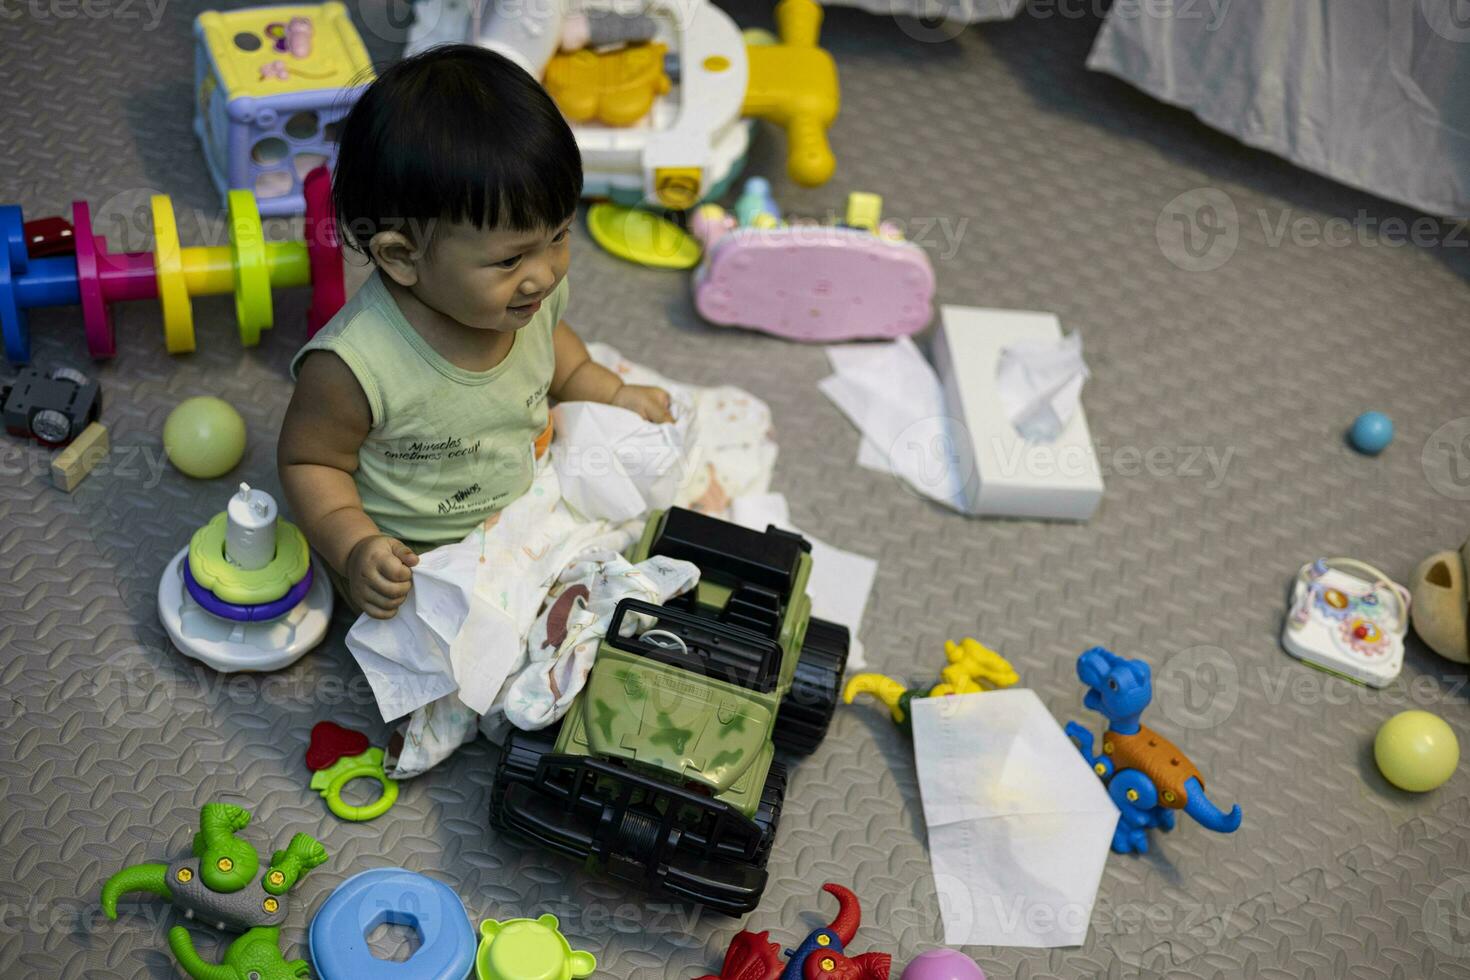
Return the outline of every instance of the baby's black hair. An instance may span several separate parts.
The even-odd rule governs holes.
[[[584,183],[580,155],[572,132],[550,96],[533,77],[501,55],[472,45],[446,45],[431,49],[390,66],[363,93],[342,122],[332,195],[345,240],[363,253],[376,232],[397,229],[427,248],[434,220],[471,223],[474,227],[529,231],[555,227],[574,213]]]

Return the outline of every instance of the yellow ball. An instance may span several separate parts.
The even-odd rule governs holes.
[[[1375,760],[1381,772],[1392,783],[1402,789],[1414,792],[1426,792],[1442,786],[1453,774],[1459,762],[1459,748],[1456,735],[1449,725],[1436,715],[1420,710],[1408,710],[1392,717],[1380,728],[1374,743]]]
[[[214,397],[194,397],[181,402],[167,417],[163,432],[164,450],[171,462],[186,475],[203,479],[218,477],[232,470],[243,457],[246,438],[245,424],[241,416],[229,403]]]

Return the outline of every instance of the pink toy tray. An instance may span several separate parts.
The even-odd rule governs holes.
[[[930,322],[935,280],[926,252],[911,242],[883,238],[861,229],[826,226],[792,226],[770,229],[742,228],[722,236],[707,253],[694,281],[695,306],[702,317],[717,324],[751,327],[793,340],[819,342],[890,338],[917,333]]]

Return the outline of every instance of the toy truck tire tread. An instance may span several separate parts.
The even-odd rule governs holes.
[[[772,738],[778,750],[799,757],[811,755],[825,738],[839,698],[850,645],[850,635],[847,627],[813,617],[809,622],[796,667],[791,690],[782,701]]]
[[[593,861],[595,849],[595,825],[573,815],[539,786],[542,762],[568,758],[554,755],[559,725],[538,732],[510,731],[494,774],[491,796],[491,824],[500,830],[577,860]],[[747,860],[733,860],[684,852],[676,845],[640,884],[675,898],[693,901],[717,913],[739,917],[757,908],[766,884],[766,868],[779,824],[787,780],[787,768],[777,759],[771,763],[756,813],[749,819],[760,834]],[[623,828],[645,826],[649,836],[642,843],[655,850],[664,850],[655,838],[656,824],[645,816],[630,813],[624,816]],[[627,855],[621,863],[623,879],[639,855]]]

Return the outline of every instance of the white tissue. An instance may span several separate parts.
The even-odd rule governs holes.
[[[569,506],[584,518],[620,523],[672,505],[681,484],[683,454],[694,410],[687,403],[673,405],[674,422],[654,425],[634,412],[605,403],[571,402],[557,405],[552,411],[556,437],[551,444],[550,458],[560,480],[561,493]]]
[[[1053,947],[1081,945],[1084,941],[1119,811],[1094,773],[1034,692],[1022,688],[911,701],[913,740],[932,865],[947,945]]]
[[[1081,335],[1075,331],[1058,341],[1027,341],[1011,344],[1001,350],[996,370],[997,390],[1011,424],[1024,439],[1034,442],[1052,442],[1059,436],[1078,409],[1082,388],[1089,375],[1082,353]]]

